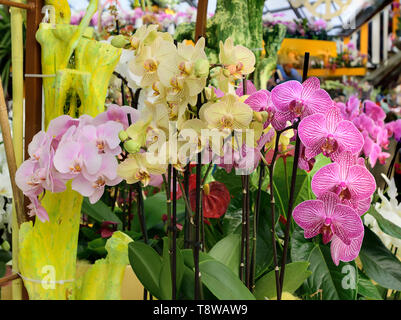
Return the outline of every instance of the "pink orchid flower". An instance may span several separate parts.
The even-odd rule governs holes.
[[[311,184],[312,191],[319,197],[328,191],[336,193],[341,199],[358,201],[371,197],[375,191],[376,187],[376,183],[372,174],[363,166],[355,164],[355,158],[350,151],[346,151],[341,153],[334,163],[329,164],[318,170],[312,179]]]
[[[47,176],[46,169],[40,167],[37,161],[31,159],[23,162],[19,168],[16,173],[15,180],[18,187],[22,190],[25,195],[29,195],[36,196],[40,194],[45,190],[42,184],[46,181]]]
[[[298,131],[300,139],[305,146],[305,155],[308,160],[316,156],[322,152],[326,157],[330,157],[333,161],[342,151],[349,151],[353,154],[359,154],[362,149],[364,142],[363,136],[351,121],[343,120],[337,107],[331,107],[325,115],[320,113],[311,115],[305,118],[300,122]]]
[[[274,136],[274,131],[270,130],[269,132],[261,136],[255,149],[244,143],[240,149],[241,150],[234,150],[230,142],[226,142],[223,147],[225,151],[223,157],[218,157],[216,162],[219,166],[224,168],[229,174],[234,167],[236,169],[238,174],[249,174],[253,172],[257,167],[262,157],[261,150],[267,142],[268,143]]]
[[[398,141],[400,141],[401,139],[401,119],[398,119],[398,120],[390,122],[385,125],[388,131],[389,137],[393,136],[394,134],[394,138]]]
[[[28,214],[30,216],[37,216],[41,222],[49,221],[49,218],[47,213],[43,206],[40,203],[37,197],[35,196],[29,196],[30,204],[26,207],[29,209]]]
[[[320,83],[319,78],[311,77],[302,84],[297,81],[288,81],[277,86],[272,91],[272,100],[277,109],[276,115],[280,121],[292,121],[297,118],[301,118],[302,119],[312,114],[319,113],[325,113],[332,105],[332,100],[326,91],[320,88]]]
[[[28,146],[28,153],[33,160],[38,161],[47,161],[44,158],[48,157],[49,151],[50,146],[52,142],[52,140],[51,136],[44,131],[40,131],[40,132],[36,134],[33,138],[31,142]]]
[[[298,161],[298,167],[302,170],[309,172],[312,170],[314,165],[316,161],[314,158],[308,159],[305,154],[306,150],[305,144],[301,143],[300,148],[300,155]]]
[[[378,124],[383,122],[386,117],[386,114],[382,108],[373,102],[371,101],[365,101],[364,104],[364,110],[367,116],[369,116],[374,122]]]
[[[331,242],[331,254],[333,262],[338,266],[340,261],[346,262],[353,261],[359,254],[362,244],[364,235],[364,231],[362,228],[362,233],[356,238],[352,239],[349,245],[345,244],[340,238],[334,235]]]
[[[248,80],[246,80],[246,89],[247,87],[246,95],[251,95],[257,92],[257,90],[252,81]],[[242,80],[239,86],[236,90],[236,95],[241,97],[242,96],[244,95],[243,90],[243,83]]]
[[[100,125],[109,121],[114,121],[122,124],[125,131],[129,127],[128,118],[128,113],[131,118],[131,122],[134,123],[138,120],[140,116],[140,112],[132,107],[126,106],[121,107],[114,104],[108,105],[107,111],[100,114],[93,119],[93,124],[96,126]]]
[[[74,137],[74,134],[79,135],[79,130],[77,134],[75,126],[74,126],[67,130],[65,134],[61,140],[54,157],[54,166],[61,174],[69,174],[73,178],[81,174],[90,176],[95,174],[100,168],[102,163],[102,159],[95,144],[83,138],[78,139]]]
[[[360,114],[360,105],[361,101],[355,96],[351,96],[347,102],[346,104],[336,104],[341,107],[340,108],[342,115],[345,120],[349,120],[351,121]]]
[[[117,155],[121,153],[120,140],[118,136],[119,132],[123,130],[123,126],[120,122],[112,121],[108,121],[105,123],[101,124],[96,127],[93,125],[89,125],[82,128],[82,133],[85,138],[89,141],[93,142],[101,155],[103,153],[108,153],[113,155]]]
[[[293,217],[295,221],[304,231],[305,238],[312,238],[320,234],[322,234],[323,243],[326,244],[331,241],[334,235],[338,237],[345,244],[350,246],[352,239],[359,237],[363,231],[363,224],[358,214],[350,207],[342,204],[338,195],[331,192],[327,192],[314,200],[308,200],[303,202],[296,207],[293,212]]]
[[[74,179],[72,183],[72,189],[75,190],[84,196],[89,197],[90,203],[96,203],[100,199],[104,192],[105,185],[114,186],[121,182],[123,179],[117,176],[117,171],[118,163],[116,158],[110,154],[104,154],[102,157],[102,164],[100,168],[97,173],[88,179],[85,176],[81,175]]]
[[[243,102],[250,106],[253,111],[260,112],[265,111],[269,114],[267,120],[264,124],[264,128],[267,128],[271,123],[275,130],[284,130],[286,123],[278,120],[275,116],[277,110],[273,103],[270,92],[266,90],[260,90],[253,93]]]

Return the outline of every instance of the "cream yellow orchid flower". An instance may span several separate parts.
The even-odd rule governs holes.
[[[252,51],[247,48],[243,46],[239,45],[234,46],[232,38],[228,38],[224,43],[220,40],[220,50],[219,57],[220,63],[224,65],[225,69],[228,70],[229,76],[235,79],[241,79],[243,75],[248,75],[254,71],[255,61],[255,56]]]
[[[286,152],[287,148],[290,143],[292,137],[294,137],[294,129],[289,129],[291,130],[287,130],[280,134],[279,145],[281,152]],[[275,130],[274,135],[274,136],[265,146],[266,151],[270,150],[275,148],[277,133]],[[272,125],[270,125],[262,132],[266,133],[273,129]],[[291,125],[288,121],[287,126]]]
[[[175,56],[175,60],[164,61],[160,66],[160,70],[159,74],[161,82],[166,89],[166,101],[178,104],[188,104],[195,105],[197,96],[206,85],[207,77],[209,73],[209,65],[206,54],[204,50],[205,44],[204,38],[200,38],[197,42],[195,46],[183,42],[177,44],[177,56]]]
[[[143,46],[139,55],[132,59],[129,65],[130,71],[139,78],[138,85],[143,88],[150,87],[156,82],[159,81],[159,74],[164,72],[163,68],[159,68],[159,65],[164,62],[174,60],[176,59],[177,51],[176,46],[172,42],[165,40],[161,37],[157,37],[150,45]]]
[[[144,46],[150,46],[157,38],[161,38],[172,43],[174,42],[170,34],[163,32],[158,32],[158,25],[144,25],[139,28],[136,31],[130,38],[131,48],[135,51],[135,55],[140,55],[141,51]]]
[[[151,174],[155,175],[159,175],[165,173],[167,169],[167,165],[160,163],[152,163],[148,161],[146,153],[138,153],[134,154],[130,154],[127,159],[120,163],[117,169],[117,175],[126,180],[128,184],[133,184],[140,181],[145,187],[150,183]]]
[[[224,96],[221,100],[215,103],[208,103],[202,106],[200,110],[200,119],[206,123],[210,129],[217,129],[222,132],[227,136],[234,130],[243,130],[248,129],[253,117],[253,111],[247,104],[240,102],[236,95],[229,94]]]
[[[195,147],[196,153],[201,152],[207,143],[207,137],[202,136],[202,130],[207,129],[207,124],[203,121],[199,119],[192,119],[184,121],[180,128],[179,141],[181,140],[186,143]]]

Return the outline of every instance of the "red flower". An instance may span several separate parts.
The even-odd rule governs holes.
[[[112,236],[113,234],[117,229],[117,223],[112,221],[105,221],[101,223],[100,233],[102,238],[108,238]]]
[[[189,193],[191,190],[196,188],[196,174],[191,174],[189,177]],[[177,181],[176,198],[177,200],[181,198],[182,196],[182,192],[179,184]],[[171,200],[173,197],[173,193],[171,190]],[[183,188],[185,188],[184,184],[182,184]]]
[[[205,219],[206,218],[220,218],[226,211],[230,202],[230,194],[228,190],[224,184],[218,181],[214,181],[209,184],[205,184],[203,188],[202,195],[202,206]],[[196,207],[196,188],[193,188],[189,193],[189,199],[192,210],[195,211]]]
[[[397,174],[401,174],[401,164],[400,163],[396,163],[395,166],[395,171]]]

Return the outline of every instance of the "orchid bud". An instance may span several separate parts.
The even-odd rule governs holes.
[[[126,48],[130,46],[130,42],[128,38],[122,35],[118,35],[112,38],[111,43],[114,47],[121,48]]]
[[[208,60],[206,59],[198,59],[195,63],[195,75],[198,77],[206,77],[209,75],[209,71],[210,65]]]
[[[204,90],[206,99],[209,101],[211,101],[215,100],[216,96],[215,92],[214,92],[213,88],[207,87]]]
[[[229,70],[225,69],[223,69],[223,75],[226,77],[230,77],[231,74]]]
[[[132,140],[128,140],[124,142],[124,148],[128,153],[133,154],[137,153],[140,149],[141,147],[136,141]]]
[[[120,140],[120,141],[124,142],[125,141],[129,138],[128,133],[127,135],[126,131],[122,130],[123,131],[120,131],[118,135]]]
[[[253,115],[253,117],[255,121],[257,121],[261,123],[265,123],[267,121],[268,117],[268,113],[265,111],[259,112],[255,112],[254,110]]]
[[[4,241],[2,245],[2,248],[3,250],[8,252],[10,249],[10,245],[8,241]]]

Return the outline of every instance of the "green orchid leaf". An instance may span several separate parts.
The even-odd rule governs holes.
[[[220,300],[255,300],[255,298],[250,292],[239,278],[226,266],[220,262],[213,260],[207,260],[200,262],[199,266],[201,275],[201,280],[204,285]]]
[[[162,259],[156,251],[150,246],[140,242],[131,242],[128,247],[129,249],[129,261],[133,270],[141,283],[151,294],[159,299],[163,298],[162,297],[159,285],[159,280],[162,267]]]
[[[212,249],[209,251],[209,255],[218,261],[219,261],[228,267],[233,271],[235,275],[239,276],[240,252],[241,244],[240,242],[241,238],[239,234],[231,234],[224,238],[214,245]]]
[[[292,234],[291,245],[291,257],[292,261],[309,261],[309,269],[312,273],[304,283],[303,287],[305,290],[306,298],[329,300],[355,300],[357,297],[357,268],[355,262],[346,263],[342,262],[337,266],[332,261],[329,245],[325,245],[305,239],[303,234],[303,230],[297,226]]]
[[[367,275],[381,286],[385,288],[401,291],[401,262],[388,250],[377,236],[369,228],[365,227],[365,234],[361,250],[359,255],[363,266],[363,269]]]
[[[287,292],[293,294],[313,272],[307,270],[310,263],[308,262],[299,261],[287,264],[285,269],[285,273],[283,287],[282,292]],[[261,278],[256,282],[255,293],[255,297],[260,300],[273,299],[277,297],[275,271],[273,270]]]

